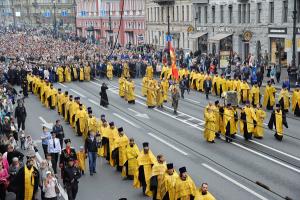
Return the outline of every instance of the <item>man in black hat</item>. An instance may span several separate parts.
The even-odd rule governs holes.
[[[275,104],[275,98],[276,90],[274,86],[273,87],[271,81],[268,81],[268,83],[265,89],[264,93],[263,106],[266,107],[267,110],[273,110],[273,108]]]
[[[64,118],[67,123],[71,122],[70,121],[70,109],[71,105],[73,102],[73,97],[74,96],[70,95],[65,104],[65,108],[64,113],[65,113]]]
[[[168,163],[167,165],[167,169],[163,177],[160,191],[161,197],[162,200],[170,200],[175,198],[175,184],[178,177],[178,175],[174,169],[173,163]]]
[[[292,111],[293,111],[295,116],[300,117],[300,83],[298,83],[297,82],[296,87],[293,92],[292,99]]]
[[[16,190],[17,188],[16,195],[16,200],[33,199],[34,199],[36,194],[38,190],[39,180],[39,174],[38,170],[34,167],[34,159],[35,155],[31,152],[27,157],[26,165],[19,170],[12,184],[16,185]]]
[[[160,155],[157,155],[157,162],[153,165],[152,170],[150,182],[150,189],[152,192],[153,196],[153,200],[161,199],[161,194],[160,196],[161,190],[161,186],[163,177],[165,172],[166,172],[167,168],[164,157],[162,154],[158,154]]]
[[[288,124],[287,124],[285,112],[282,111],[281,108],[280,104],[276,104],[276,109],[272,112],[268,125],[269,129],[273,130],[273,124],[275,127],[275,132],[274,136],[277,140],[282,141],[283,137],[283,125],[287,128],[288,128]]]
[[[60,101],[61,107],[61,111],[60,113],[64,118],[66,114],[66,104],[68,101],[68,91],[64,91],[66,92],[62,95],[62,97]]]
[[[56,105],[58,114],[60,115],[62,111],[61,110],[61,101],[63,97],[63,92],[62,94],[61,88],[58,88],[58,91],[56,101]]]
[[[83,104],[80,103],[79,106],[79,111],[78,109],[75,113],[75,117],[76,131],[78,136],[87,135],[88,129],[88,115],[85,109],[83,109]]]
[[[126,148],[126,160],[124,164],[122,173],[122,177],[125,177],[126,179],[133,180],[134,175],[136,167],[137,167],[137,158],[140,152],[138,147],[135,143],[134,138],[130,138],[129,140],[129,144]]]
[[[93,112],[91,108],[89,109],[88,107],[88,132],[95,132],[95,134],[98,130],[97,131],[98,127],[98,123],[96,118],[93,114]],[[84,139],[85,138],[88,136],[84,135]]]
[[[107,137],[107,142],[108,140],[106,147],[107,148],[106,155],[106,159],[110,164],[113,168],[115,165],[114,160],[112,158],[112,151],[115,149],[113,149],[115,141],[115,139],[118,135],[118,131],[116,127],[115,126],[114,122],[110,122],[109,125],[110,127],[107,133],[109,134],[107,135],[103,135],[103,137]]]
[[[124,134],[123,127],[119,127],[121,128],[118,128],[118,135],[115,139],[115,148],[112,153],[112,159],[114,159],[114,163],[115,161],[117,171],[121,172],[124,164],[126,160],[126,147],[128,146],[129,142],[128,137]]]
[[[66,145],[66,149],[65,147],[61,152],[60,159],[59,163],[60,163],[59,165],[62,170],[61,169],[62,175],[63,178],[63,169],[66,165],[67,167],[68,159],[71,158],[76,161],[77,159],[77,157],[75,149],[71,147],[71,140],[69,139],[65,139],[64,141]]]
[[[180,167],[179,170],[180,174],[178,179],[176,180],[175,187],[175,198],[176,200],[187,199],[194,200],[196,195],[196,187],[194,182],[188,175],[186,169],[186,167]]]
[[[80,102],[80,97],[75,97],[75,101],[71,103],[70,108],[70,125],[74,128],[76,127],[76,123],[75,116],[76,118],[76,113],[79,109],[81,103]]]
[[[236,133],[237,132],[236,127],[236,122],[238,119],[237,113],[234,110],[230,103],[228,103],[226,107],[224,109],[223,121],[224,125],[225,131],[226,142],[232,142],[232,139]]]
[[[152,152],[149,148],[149,144],[148,142],[144,142],[143,145],[143,149],[140,153],[137,159],[138,165],[138,175],[133,178],[138,179],[133,182],[137,184],[134,185],[134,187],[138,188],[142,186],[143,194],[151,197],[152,193],[150,190],[150,180],[152,173],[152,166],[156,163],[156,159]]]
[[[77,195],[78,189],[78,185],[79,181],[77,180],[81,177],[81,173],[78,167],[74,166],[75,162],[73,158],[69,158],[66,166],[63,171],[64,176],[63,178],[64,186],[65,186],[68,197],[69,200],[75,200]]]

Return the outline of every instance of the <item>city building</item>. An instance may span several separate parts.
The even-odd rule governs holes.
[[[221,66],[226,66],[226,59],[235,52],[239,54],[242,59],[246,59],[249,53],[254,54],[257,59],[268,53],[269,59],[272,63],[280,63],[286,66],[291,64],[292,56],[293,11],[294,7],[293,0],[258,0],[254,1],[248,0],[193,0],[193,7],[195,30],[191,37],[193,40],[193,50],[198,50],[203,53],[210,53],[220,55]],[[297,6],[298,13],[297,18],[297,55],[298,63],[300,63],[300,2]]]
[[[0,0],[0,4],[1,18],[0,22],[4,25],[24,26],[41,27],[56,27],[57,30],[70,31],[75,31],[75,11],[76,4],[75,0]]]
[[[166,47],[166,37],[168,30],[168,10],[169,8],[170,33],[172,36],[172,42],[173,46],[177,48],[181,48],[185,50],[192,50],[192,42],[194,41],[189,38],[191,33],[188,29],[193,25],[194,20],[193,11],[193,7],[192,0],[176,0],[173,5],[160,5],[159,2],[161,1],[150,0],[146,0],[146,6],[145,10],[146,14],[146,41],[148,44],[152,44],[160,48]]]
[[[144,43],[145,22],[144,11],[145,4],[144,0],[80,0],[77,4],[77,32],[79,36],[85,37],[92,38],[101,43],[106,45],[115,44],[119,43],[122,47],[129,44],[138,45]]]

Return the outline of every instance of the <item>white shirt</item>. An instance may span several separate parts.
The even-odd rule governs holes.
[[[48,152],[51,153],[59,153],[61,152],[61,148],[59,139],[57,138],[54,139],[54,144],[53,142],[53,138],[52,138],[48,140]]]
[[[50,180],[47,186],[46,187],[44,183],[44,186],[45,198],[53,198],[57,196],[56,191],[55,193],[55,188],[56,180],[57,179],[54,178],[50,179]]]

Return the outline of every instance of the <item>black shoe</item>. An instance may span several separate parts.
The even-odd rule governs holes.
[[[90,176],[93,176],[93,173],[91,171]]]
[[[94,174],[96,174],[96,171],[93,171]]]

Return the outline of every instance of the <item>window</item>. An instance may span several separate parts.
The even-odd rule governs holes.
[[[176,20],[178,23],[179,19],[179,6],[176,6],[176,14],[177,18]]]
[[[190,21],[189,18],[189,5],[187,5],[186,8],[186,21]]]
[[[257,23],[261,23],[261,19],[262,9],[262,4],[261,3],[257,3]]]
[[[269,13],[270,11],[269,16],[269,21],[270,23],[274,23],[274,2],[270,2],[269,5],[270,5],[269,8],[270,6],[270,10]]]
[[[250,4],[247,4],[247,23],[250,23],[251,19],[250,10]]]
[[[182,6],[182,21],[184,21],[184,6]]]
[[[232,17],[233,9],[232,5],[229,5],[229,24],[232,24]]]
[[[212,23],[215,23],[215,6],[212,6]]]
[[[220,7],[220,23],[224,23],[224,7],[222,4]]]
[[[161,7],[161,21],[164,22],[164,7]]]
[[[197,17],[198,21],[198,23],[201,23],[201,14],[202,16],[201,10],[201,6],[199,6],[198,9]]]
[[[175,21],[175,6],[173,6],[172,11],[172,21]]]
[[[246,23],[246,4],[242,4],[242,23]]]
[[[282,13],[283,19],[282,20],[285,24],[288,20],[288,1],[286,0],[284,1],[283,2],[283,15]]]
[[[241,23],[241,4],[239,4],[238,7],[238,23]]]
[[[207,24],[208,20],[208,8],[206,5],[204,8],[204,23]]]

